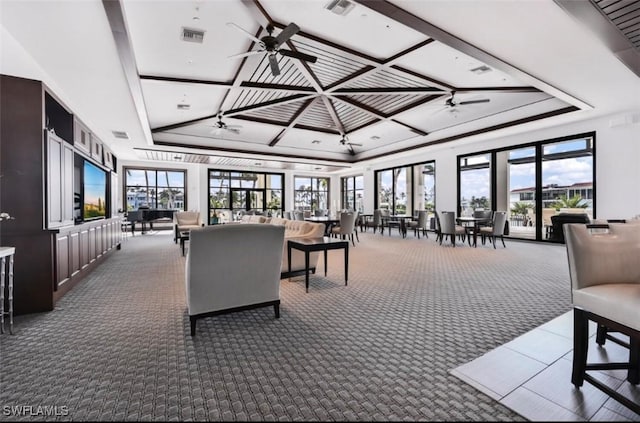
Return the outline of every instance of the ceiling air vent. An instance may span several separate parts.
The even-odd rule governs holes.
[[[112,131],[113,134],[115,138],[124,139],[129,139],[129,137],[127,133],[123,131]]]
[[[203,43],[203,39],[204,37],[205,31],[197,29],[192,28],[182,27],[181,38],[183,41],[199,43]]]
[[[326,9],[331,11],[336,14],[343,16],[347,15],[355,6],[355,4],[348,0],[332,0],[324,6]]]
[[[190,110],[190,104],[186,104],[180,103],[181,104],[177,104],[177,109],[180,110]]]

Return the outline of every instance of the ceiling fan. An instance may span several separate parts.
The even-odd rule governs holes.
[[[242,126],[238,125],[228,125],[222,121],[222,114],[218,114],[218,120],[213,126],[214,129],[210,132],[215,135],[220,135],[223,131],[227,131],[238,135]]]
[[[353,146],[362,146],[362,144],[349,142],[348,138],[346,134],[342,134],[342,137],[340,141],[340,144],[348,148],[349,152],[351,155],[355,155],[355,151],[353,150]]]
[[[231,58],[242,57],[266,52],[267,53],[272,75],[277,76],[280,74],[280,70],[276,53],[280,53],[280,55],[295,58],[313,63],[317,62],[317,57],[295,51],[280,48],[281,45],[290,39],[294,35],[301,29],[295,23],[291,23],[287,26],[275,37],[272,34],[274,30],[273,25],[269,24],[266,28],[268,35],[258,38],[234,23],[230,22],[226,24],[237,29],[254,41],[260,46],[260,49],[229,56]]]
[[[451,95],[445,102],[445,110],[447,107],[450,111],[454,111],[456,107],[465,105],[474,104],[485,103],[490,102],[490,99],[486,98],[456,102],[454,99],[456,91],[451,91]]]

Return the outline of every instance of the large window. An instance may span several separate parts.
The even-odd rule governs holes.
[[[462,214],[470,214],[474,209],[481,208],[508,212],[509,236],[518,238],[542,240],[551,239],[553,228],[551,216],[561,213],[585,213],[591,219],[595,218],[595,192],[594,185],[595,165],[594,161],[595,141],[595,133],[586,133],[559,138],[534,142],[466,156],[459,156],[459,208]]]
[[[325,210],[329,210],[329,178],[307,177],[296,177],[294,179],[294,207],[298,210],[306,211]]]
[[[476,209],[491,210],[491,159],[490,154],[483,154],[481,155],[469,156],[461,157],[459,163],[459,176],[460,192],[459,202],[460,212],[462,216],[471,216]]]
[[[420,210],[430,211],[435,209],[435,161],[430,161],[391,169],[380,170],[375,172],[376,189],[377,193],[375,208],[387,209],[396,214],[415,214]]]
[[[225,170],[209,170],[209,203],[208,207],[209,223],[226,222],[238,219],[242,213],[266,214],[272,216],[281,216],[283,210],[284,174],[274,173],[238,172]]]
[[[186,200],[186,171],[182,170],[164,169],[155,169],[125,168],[125,177],[124,181],[126,200],[125,202],[127,210],[137,210],[140,206],[147,207],[154,209],[166,209],[185,210]]]
[[[344,177],[341,179],[342,185],[341,184],[342,198],[342,208],[357,211],[361,213],[364,211],[364,179],[362,175],[356,176]]]

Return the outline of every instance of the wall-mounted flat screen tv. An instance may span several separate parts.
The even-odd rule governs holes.
[[[106,172],[85,159],[84,163],[83,174],[83,218],[85,221],[94,219],[105,218],[107,207],[106,201],[107,197],[107,176]]]

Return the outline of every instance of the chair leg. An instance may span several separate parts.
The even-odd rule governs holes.
[[[574,337],[573,341],[574,345],[573,354],[573,364],[571,381],[574,386],[579,387],[583,385],[585,373],[588,348],[588,319],[585,312],[579,308],[574,308]]]
[[[354,247],[355,247],[355,240],[353,234],[349,234],[351,235],[349,236]]]
[[[601,346],[605,345],[607,333],[608,332],[607,327],[601,324],[598,324],[597,328],[596,339],[596,343]]]
[[[630,366],[627,377],[627,381],[634,385],[638,385],[640,382],[640,339],[634,337],[630,337],[629,344],[629,362]]]
[[[358,233],[356,229],[354,232],[355,232],[355,235],[358,242],[360,242],[359,239]]]
[[[496,236],[492,236],[492,241],[494,249],[496,249]]]
[[[191,336],[195,336],[196,328],[196,318],[192,316],[190,316],[190,334]]]
[[[505,244],[503,236],[501,236],[501,240],[503,244],[503,247],[506,248],[506,244]]]
[[[275,319],[276,318],[280,318],[280,309],[279,304],[274,304]]]

